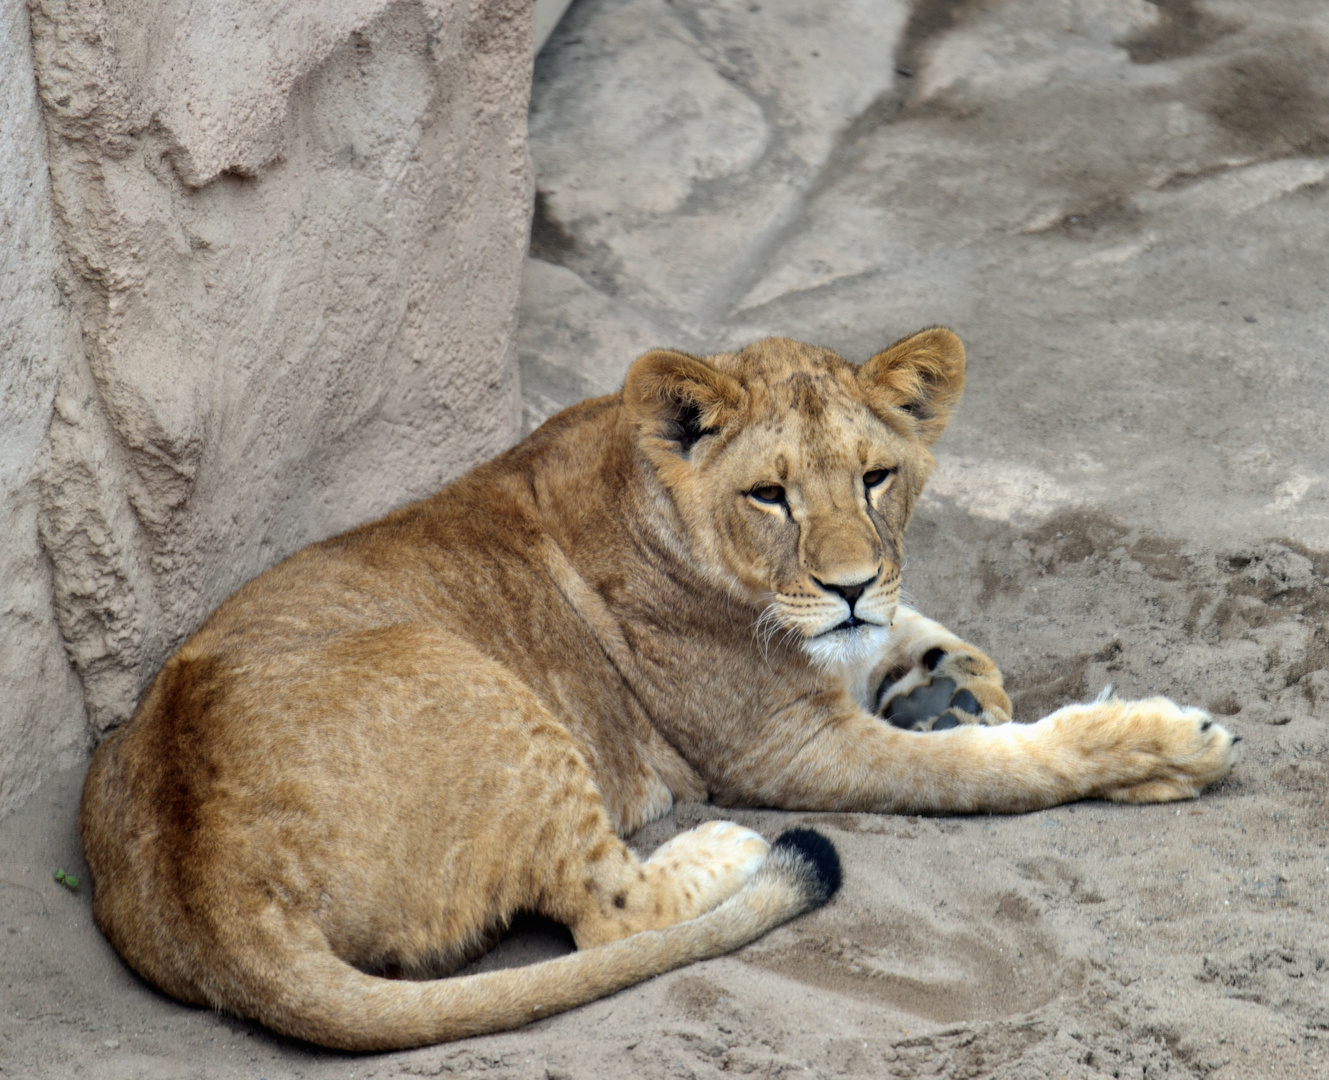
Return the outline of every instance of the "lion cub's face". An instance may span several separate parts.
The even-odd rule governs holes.
[[[623,396],[642,448],[681,515],[699,570],[764,610],[757,632],[797,634],[813,660],[837,668],[880,653],[898,600],[903,530],[933,460],[927,447],[939,435],[964,383],[964,348],[949,330],[931,329],[904,340],[858,367],[823,349],[781,339],[762,340],[738,353],[700,359],[664,350],[643,355],[630,369]]]

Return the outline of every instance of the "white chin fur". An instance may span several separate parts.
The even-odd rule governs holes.
[[[802,645],[805,652],[820,669],[829,672],[839,672],[875,662],[884,652],[889,642],[890,632],[888,627],[877,625],[862,625],[851,630],[833,631],[803,641]]]

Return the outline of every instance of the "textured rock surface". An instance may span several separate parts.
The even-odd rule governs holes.
[[[79,345],[60,287],[62,261],[52,220],[45,137],[32,69],[28,13],[22,2],[4,0],[0,17],[0,163],[0,523],[0,687],[4,687],[4,702],[0,706],[0,811],[34,788],[46,770],[67,764],[85,748],[83,700],[60,639],[52,597],[51,569],[40,547],[37,524],[38,493],[35,479],[41,464],[61,360],[73,356]]]
[[[279,6],[103,3],[98,0],[36,0],[26,41],[23,8],[6,3],[6,59],[28,60],[29,78],[5,82],[21,109],[6,112],[4,165],[18,185],[47,175],[31,82],[32,54],[49,138],[50,194],[4,200],[27,213],[13,228],[34,257],[5,246],[5,274],[30,277],[5,355],[5,378],[19,380],[3,489],[25,531],[12,558],[28,561],[7,583],[3,630],[37,638],[15,620],[43,616],[48,647],[53,609],[79,681],[93,734],[124,718],[164,655],[237,585],[302,545],[424,494],[510,443],[518,425],[516,365],[510,345],[531,199],[525,127],[532,45],[530,4],[516,0],[464,3],[369,0]],[[36,707],[52,716],[75,708],[67,673],[39,671],[34,656],[14,662],[31,701],[0,706],[6,754]],[[40,771],[39,742],[0,762],[3,781]],[[41,748],[47,755],[73,739],[67,724]],[[36,520],[50,569],[32,542]]]

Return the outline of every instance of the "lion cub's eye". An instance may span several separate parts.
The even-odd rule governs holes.
[[[878,469],[872,470],[864,474],[863,479],[865,487],[869,490],[878,486],[891,476],[896,471],[893,467],[889,469]]]
[[[765,484],[752,489],[747,493],[753,498],[760,502],[772,504],[782,504],[785,500],[785,491],[781,486],[773,484]]]

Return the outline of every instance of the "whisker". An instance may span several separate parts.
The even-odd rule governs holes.
[[[771,602],[763,611],[754,626],[754,631],[762,646],[764,662],[769,666],[769,648],[772,638],[781,625],[780,620],[779,601]]]

